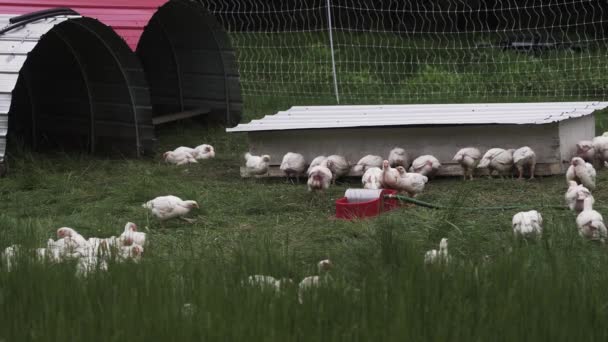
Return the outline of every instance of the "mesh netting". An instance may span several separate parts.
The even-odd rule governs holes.
[[[231,35],[238,57],[245,100],[271,104],[335,104],[339,96],[340,104],[496,102],[604,100],[607,93],[607,54],[608,8],[605,1],[591,0],[434,0],[423,1],[321,0],[309,1],[215,0],[204,3],[222,22]],[[335,79],[332,59],[332,54],[335,61]]]

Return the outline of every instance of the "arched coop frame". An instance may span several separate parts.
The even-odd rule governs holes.
[[[242,109],[239,76],[234,52],[227,34],[211,14],[200,3],[183,0],[139,0],[126,4],[111,0],[97,6],[81,0],[25,0],[22,5],[0,4],[0,17],[0,54],[0,66],[4,66],[0,71],[0,175],[4,170],[7,138],[26,141],[36,149],[79,149],[94,153],[111,153],[132,156],[151,154],[155,147],[154,126],[164,123],[199,115],[233,126],[240,121]],[[58,5],[75,8],[48,8]],[[32,13],[25,10],[38,9]]]

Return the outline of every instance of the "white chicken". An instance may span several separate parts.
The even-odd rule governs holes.
[[[390,152],[388,157],[389,163],[391,167],[402,166],[407,169],[410,165],[409,164],[409,157],[407,153],[404,148],[394,147]]]
[[[66,248],[66,244],[64,239],[63,238],[59,239],[56,241],[50,238],[49,238],[47,242],[47,249],[55,249],[60,250]]]
[[[58,239],[56,242],[52,239],[48,239],[46,249],[46,255],[50,261],[57,262],[62,260],[73,252],[66,243],[66,239]],[[88,246],[88,241],[87,244]]]
[[[421,174],[428,177],[431,177],[435,175],[441,166],[441,165],[437,158],[431,155],[422,155],[417,158],[413,161],[409,171]]]
[[[197,310],[197,306],[191,303],[184,303],[181,310],[180,310],[182,315],[188,317],[190,317],[194,315]]]
[[[580,236],[593,240],[598,240],[603,243],[608,235],[608,231],[605,225],[601,214],[593,209],[591,198],[587,198],[584,200],[583,211],[577,215],[576,222]]]
[[[304,299],[305,293],[310,290],[323,284],[329,280],[328,271],[332,269],[333,265],[330,260],[326,259],[321,261],[317,264],[318,270],[319,275],[306,277],[299,283],[298,288],[298,299],[300,304],[302,304]]]
[[[108,271],[108,262],[104,258],[92,255],[88,255],[79,258],[76,267],[76,275],[81,277],[85,277],[94,271]]]
[[[177,148],[173,152],[182,154],[187,153],[196,159],[201,160],[210,159],[215,157],[215,151],[213,146],[207,144],[203,144],[194,148],[186,147],[182,146]]]
[[[279,291],[280,290],[279,281],[273,277],[272,276],[262,275],[253,275],[248,277],[247,281],[247,285],[253,286],[257,286],[263,288],[270,288],[274,290]]]
[[[101,255],[105,253],[109,253],[109,249],[106,244],[104,239],[100,238],[90,237],[87,241],[89,247],[88,248],[88,254],[97,256]]]
[[[192,220],[184,218],[192,209],[199,208],[198,202],[191,200],[182,200],[181,198],[170,195],[166,196],[157,197],[143,204],[142,206],[150,211],[152,215],[162,221],[178,217],[192,223]]]
[[[144,246],[146,241],[146,233],[137,231],[137,225],[131,222],[129,222],[125,225],[123,233],[119,237],[120,244],[123,246],[128,246],[132,244],[135,244],[140,246]]]
[[[89,255],[106,257],[111,256],[114,251],[124,245],[127,244],[131,245],[134,242],[131,240],[122,240],[114,236],[107,238],[88,238],[89,248]]]
[[[168,151],[163,154],[163,159],[168,163],[178,165],[180,166],[192,163],[197,163],[197,160],[190,153],[183,150],[178,151]]]
[[[362,183],[364,189],[382,189],[383,187],[382,181],[383,173],[381,168],[375,167],[367,169],[367,170],[362,177]]]
[[[183,146],[181,146],[171,151],[168,152],[172,152],[176,154],[188,154],[192,156],[193,157],[195,157],[196,151],[194,148]]]
[[[406,172],[405,168],[401,166],[395,167],[399,173],[401,177],[400,186],[411,198],[415,197],[424,191],[425,185],[428,181],[428,177],[418,173],[411,173]]]
[[[69,248],[74,251],[78,251],[88,249],[89,247],[87,240],[73,229],[68,227],[62,227],[57,230],[57,237],[60,239],[64,239],[65,244],[67,244]]]
[[[481,153],[478,148],[470,147],[460,149],[453,158],[453,160],[459,163],[463,169],[463,177],[466,181],[468,173],[470,180],[474,180],[473,179],[474,170],[478,164],[481,158]]]
[[[311,173],[310,172],[315,166],[324,165],[325,162],[327,158],[326,156],[318,156],[314,158],[310,164],[307,171],[307,174]]]
[[[328,189],[331,183],[333,176],[331,170],[323,165],[318,165],[309,170],[308,182],[307,183],[309,192],[315,190],[313,191],[321,192]]]
[[[135,262],[138,262],[141,258],[144,252],[144,247],[140,245],[134,244],[130,246],[123,246],[118,249],[118,256],[117,260],[123,262],[121,261],[131,260]]]
[[[382,169],[382,184],[387,188],[395,188],[398,184],[401,177],[401,173],[397,169],[390,166],[389,161],[384,159]]]
[[[336,179],[340,178],[348,174],[350,170],[350,166],[347,160],[343,156],[337,155],[329,155],[325,161],[325,165],[332,173],[332,182],[335,184]]]
[[[278,280],[271,276],[263,275],[253,275],[248,277],[246,284],[252,286],[259,287],[263,289],[269,289],[274,291],[278,293],[280,292],[282,287],[292,283],[292,279],[284,279]]]
[[[195,148],[196,153],[195,151],[194,157],[199,160],[203,160],[210,159],[215,157],[215,150],[213,146],[208,144],[203,144],[196,147]]]
[[[603,136],[594,137],[592,141],[593,147],[595,151],[595,158],[599,161],[601,166],[604,162],[608,161],[608,136],[607,136],[601,135]]]
[[[448,251],[448,238],[442,238],[439,245],[439,250],[430,250],[425,253],[425,257],[424,259],[425,263],[429,264],[437,262],[443,263],[447,264],[449,262],[450,258]]]
[[[270,157],[269,155],[255,156],[248,152],[244,156],[246,163],[246,171],[249,176],[259,176],[263,175],[268,174],[269,170]]]
[[[21,246],[17,244],[6,247],[2,254],[2,260],[4,263],[6,267],[7,271],[11,271],[15,265],[16,261],[17,258],[21,249]]]
[[[499,148],[492,148],[485,153],[477,167],[478,168],[488,168],[489,171],[488,175],[491,179],[493,171],[497,171],[502,178],[505,174],[509,174],[513,166],[513,153],[515,150],[511,149],[507,150]]]
[[[542,226],[543,220],[541,214],[535,210],[524,212],[520,212],[514,215],[512,219],[512,228],[515,235],[520,235],[522,236],[535,234],[539,236],[542,234],[543,227]]]
[[[361,172],[365,172],[369,169],[374,167],[379,168],[383,167],[382,166],[383,158],[379,156],[375,155],[367,155],[365,156],[359,160],[355,166],[353,166],[353,171],[358,173]]]
[[[35,254],[37,258],[38,261],[43,262],[46,260],[47,252],[46,253],[46,248],[36,248],[35,250]]]
[[[593,164],[595,161],[595,149],[592,141],[584,140],[586,141],[579,141],[576,145],[577,150],[576,155],[577,156],[588,162]]]
[[[536,164],[536,154],[529,146],[525,146],[518,149],[513,152],[513,162],[517,169],[519,175],[518,179],[523,179],[523,174],[524,168],[528,167],[530,172],[530,179],[534,179],[535,168]]]
[[[592,205],[595,203],[594,199],[591,193],[587,188],[582,185],[577,184],[575,181],[569,181],[569,187],[565,195],[565,199],[569,209],[579,213],[583,210],[583,204],[585,199],[589,197],[591,198]]]
[[[590,163],[586,163],[582,158],[578,157],[574,157],[571,162],[571,164],[566,173],[566,177],[567,181],[574,181],[584,186],[590,190],[595,190],[596,172],[594,168]]]
[[[423,191],[426,183],[428,182],[428,177],[417,173],[407,173],[404,167],[400,166],[396,168],[392,168],[386,159],[383,163],[383,173],[382,182],[385,187],[391,188],[408,194],[409,196],[414,197]]]
[[[294,177],[299,183],[299,177],[303,174],[306,169],[306,162],[304,156],[298,153],[289,152],[284,155],[280,168],[286,175],[289,178]]]

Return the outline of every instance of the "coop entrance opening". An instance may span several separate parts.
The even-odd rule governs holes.
[[[9,141],[21,140],[39,150],[80,150],[94,153],[139,156],[153,151],[154,137],[152,121],[152,111],[147,84],[141,64],[126,44],[112,29],[96,20],[80,17],[65,21],[55,26],[44,35],[30,53],[20,71],[9,114]]]
[[[234,50],[227,34],[216,18],[199,3],[185,0],[176,0],[169,2],[158,9],[143,32],[136,51],[143,64],[149,84],[154,113],[154,123],[158,124],[196,116],[202,116],[210,121],[219,122],[231,126],[238,124],[241,118],[242,102],[239,77]]]

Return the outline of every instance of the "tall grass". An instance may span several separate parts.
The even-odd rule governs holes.
[[[0,341],[188,341],[192,340],[313,341],[461,340],[466,341],[562,340],[605,340],[608,336],[605,322],[608,317],[607,271],[608,253],[606,247],[579,239],[572,212],[540,209],[545,219],[545,232],[541,240],[514,239],[510,225],[513,211],[454,211],[407,207],[374,219],[350,222],[332,220],[334,201],[349,187],[359,187],[358,182],[337,184],[324,195],[309,195],[304,184],[292,184],[284,180],[245,180],[238,177],[243,152],[247,148],[245,136],[225,134],[223,130],[191,121],[160,129],[160,151],[179,145],[214,144],[218,158],[185,168],[164,165],[157,158],[146,160],[102,159],[85,155],[61,153],[44,155],[12,147],[10,177],[0,180],[0,249],[18,242],[27,248],[40,246],[62,226],[74,227],[86,237],[118,235],[127,221],[135,222],[150,235],[142,263],[110,264],[110,270],[78,278],[73,263],[55,265],[33,262],[26,252],[13,272],[0,265]],[[566,187],[561,176],[529,181],[479,179],[472,182],[449,179],[434,179],[420,199],[446,205],[489,206],[518,203],[536,208],[544,204],[560,204]],[[241,285],[250,274],[265,274],[298,282],[305,276],[316,274],[316,262],[329,257],[335,264],[329,284],[306,296],[303,304],[298,303],[295,286],[286,288],[281,294]],[[447,74],[437,66],[419,66],[396,92],[433,91],[416,78],[441,80],[440,90],[448,92],[466,77],[480,79],[479,87],[491,87],[498,77],[475,72],[473,65],[462,65],[463,75]],[[141,206],[144,201],[165,193],[199,201],[201,209],[193,213],[194,225],[174,220],[161,224],[148,216]],[[249,94],[246,98],[246,118],[254,118],[299,103],[324,103],[325,98],[295,99]],[[449,237],[452,262],[447,266],[423,264],[424,251],[436,247],[442,237]],[[402,81],[394,79],[370,80],[375,74],[354,70],[349,85],[377,84],[387,89]],[[607,175],[600,171],[595,197],[599,211],[605,213],[608,204]],[[534,90],[553,84],[549,91],[564,92],[568,82],[530,81]],[[509,65],[523,75],[526,68],[552,68],[551,63]],[[356,98],[361,101],[390,102],[393,98]],[[255,75],[243,74],[245,84],[256,81]],[[604,113],[598,119],[598,127],[605,127]]]
[[[603,270],[608,260],[606,247],[581,240],[577,235],[572,212],[540,209],[545,218],[545,233],[540,240],[514,240],[509,223],[514,211],[468,212],[405,208],[376,219],[352,222],[330,220],[334,200],[353,184],[340,184],[321,197],[307,194],[304,184],[294,185],[284,180],[241,180],[237,171],[245,141],[193,122],[168,128],[160,134],[162,147],[204,141],[217,145],[217,159],[184,168],[169,167],[155,160],[102,160],[89,156],[24,154],[15,158],[11,176],[0,183],[0,248],[17,242],[27,247],[41,246],[62,225],[75,227],[87,237],[117,235],[126,221],[132,221],[148,232],[150,241],[141,264],[111,264],[109,272],[98,272],[84,279],[75,276],[74,264],[44,265],[25,260],[11,272],[0,268],[0,339],[57,341],[190,340],[471,340],[513,340],[517,339],[600,340],[607,337],[605,323],[608,300],[604,285],[608,277]],[[560,176],[529,182],[479,179],[472,182],[441,178],[432,182],[421,199],[446,205],[457,203],[469,206],[519,203],[533,207],[561,202],[565,184]],[[330,257],[335,265],[328,287],[306,297],[303,305],[297,302],[296,288],[288,288],[280,295],[241,285],[253,273],[293,279],[296,284],[305,276],[316,274],[316,261]],[[147,216],[140,204],[151,197],[169,193],[198,200],[203,207],[192,216],[198,221],[191,225],[176,220],[163,225]],[[453,261],[448,267],[423,265],[424,251],[437,247],[440,237],[448,237]],[[594,192],[600,211],[604,211],[608,195],[604,190],[605,174],[600,172],[598,191]]]
[[[207,247],[199,258],[184,260],[147,256],[141,264],[111,265],[111,272],[94,274],[85,280],[74,278],[73,265],[41,265],[25,263],[14,272],[0,272],[0,281],[2,292],[0,309],[2,338],[8,341],[27,340],[69,341],[178,340],[364,340],[546,340],[602,340],[608,337],[605,321],[608,296],[604,288],[608,277],[603,270],[608,260],[605,247],[582,242],[569,224],[553,224],[541,241],[519,241],[503,236],[507,249],[487,260],[471,258],[462,252],[457,238],[452,244],[455,258],[447,267],[422,265],[422,246],[409,239],[400,214],[388,216],[366,224],[372,231],[368,237],[356,239],[348,248],[334,246],[331,253],[338,267],[329,285],[306,297],[302,305],[297,302],[295,288],[287,288],[280,294],[240,285],[242,280],[253,272],[298,278],[312,271],[310,267],[299,264],[291,254],[273,244],[279,242],[264,234],[255,239],[238,242],[232,254],[220,248]],[[190,310],[184,310],[184,303],[190,304]]]

